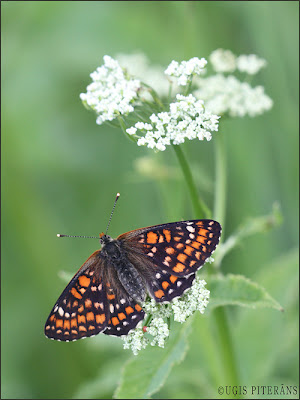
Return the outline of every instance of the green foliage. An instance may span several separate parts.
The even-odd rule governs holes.
[[[279,303],[270,296],[265,289],[245,277],[241,275],[235,275],[229,274],[225,276],[220,275],[220,276],[213,275],[208,278],[208,285],[212,294],[210,302],[207,311],[209,311],[216,307],[228,305],[235,305],[252,308],[263,307],[268,307],[283,311],[283,310]]]
[[[190,332],[191,318],[189,323],[177,328],[173,332],[164,349],[158,348],[153,348],[149,347],[141,352],[138,356],[134,357],[128,361],[124,367],[120,385],[115,394],[115,398],[129,398],[134,399],[145,398],[149,398],[161,388],[170,372],[171,368],[176,364],[182,361],[186,353],[188,346],[187,338]]]

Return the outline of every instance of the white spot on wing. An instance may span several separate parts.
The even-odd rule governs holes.
[[[59,306],[58,311],[59,315],[62,316],[64,315],[64,311],[61,306],[60,308]]]
[[[195,228],[191,226],[187,226],[186,229],[190,232],[195,232]]]
[[[159,273],[156,273],[156,277],[158,280],[161,276]]]

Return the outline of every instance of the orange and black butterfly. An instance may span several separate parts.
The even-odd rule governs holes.
[[[104,233],[100,234],[101,249],[94,252],[81,267],[67,286],[54,306],[45,324],[45,334],[48,338],[63,341],[72,341],[101,333],[118,336],[126,335],[143,319],[145,314],[141,305],[148,294],[158,303],[169,302],[173,299],[182,295],[192,285],[197,271],[211,255],[218,244],[221,232],[221,227],[219,223],[213,220],[204,219],[175,222],[138,229],[123,234],[114,239]]]

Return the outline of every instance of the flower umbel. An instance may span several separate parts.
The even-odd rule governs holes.
[[[259,72],[259,70],[267,65],[267,64],[266,60],[260,58],[254,54],[250,54],[252,55],[241,55],[237,58],[236,63],[237,61],[237,69],[242,72],[244,72],[250,75],[253,75]]]
[[[235,71],[236,67],[236,57],[230,50],[218,49],[214,51],[210,55],[209,59],[211,63],[213,68],[216,72],[227,73]]]
[[[138,130],[144,136],[139,136],[137,143],[140,146],[145,145],[149,148],[164,151],[168,145],[173,144],[177,145],[182,143],[187,139],[192,140],[197,138],[200,140],[211,140],[211,131],[218,131],[218,122],[219,116],[206,111],[202,100],[197,100],[193,95],[185,96],[177,94],[176,98],[176,102],[170,104],[170,111],[151,115],[150,118],[151,123],[137,122],[135,126],[127,129],[126,132],[131,135],[136,135]]]
[[[80,97],[86,107],[95,111],[98,116],[96,122],[99,125],[106,121],[111,121],[119,115],[126,115],[134,110],[133,106],[137,97],[137,93],[141,85],[140,81],[137,79],[133,79],[125,74],[118,62],[109,56],[103,56],[104,64],[92,73],[90,75],[93,81],[87,88],[87,93],[80,93]]]
[[[210,112],[222,115],[226,113],[231,117],[242,117],[246,115],[253,117],[263,113],[272,107],[273,103],[269,96],[266,95],[262,86],[252,87],[247,82],[241,82],[234,75],[225,76],[221,74],[217,74],[210,77],[199,80],[199,89],[194,93],[197,98],[204,100],[206,108]]]
[[[206,282],[197,276],[196,277],[193,284],[185,293],[182,297],[173,299],[172,302],[165,304],[156,303],[154,299],[149,299],[142,305],[146,313],[146,321],[148,314],[152,316],[147,328],[140,324],[126,336],[122,337],[124,344],[124,349],[131,349],[134,355],[137,355],[140,350],[147,347],[149,345],[154,346],[156,345],[163,348],[170,333],[168,323],[165,321],[173,316],[174,321],[182,323],[197,310],[203,314],[208,303],[210,292],[205,288]]]

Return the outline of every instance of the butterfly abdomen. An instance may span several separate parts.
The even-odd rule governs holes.
[[[140,303],[144,301],[146,295],[146,291],[144,282],[141,276],[128,259],[120,241],[116,240],[113,240],[109,237],[107,237],[106,242],[103,247],[102,251],[109,265],[116,270],[119,280],[125,290],[130,297]]]
[[[126,262],[119,263],[114,265],[118,275],[118,277],[122,285],[130,297],[140,303],[145,300],[146,292],[144,281],[139,273],[127,259]]]

